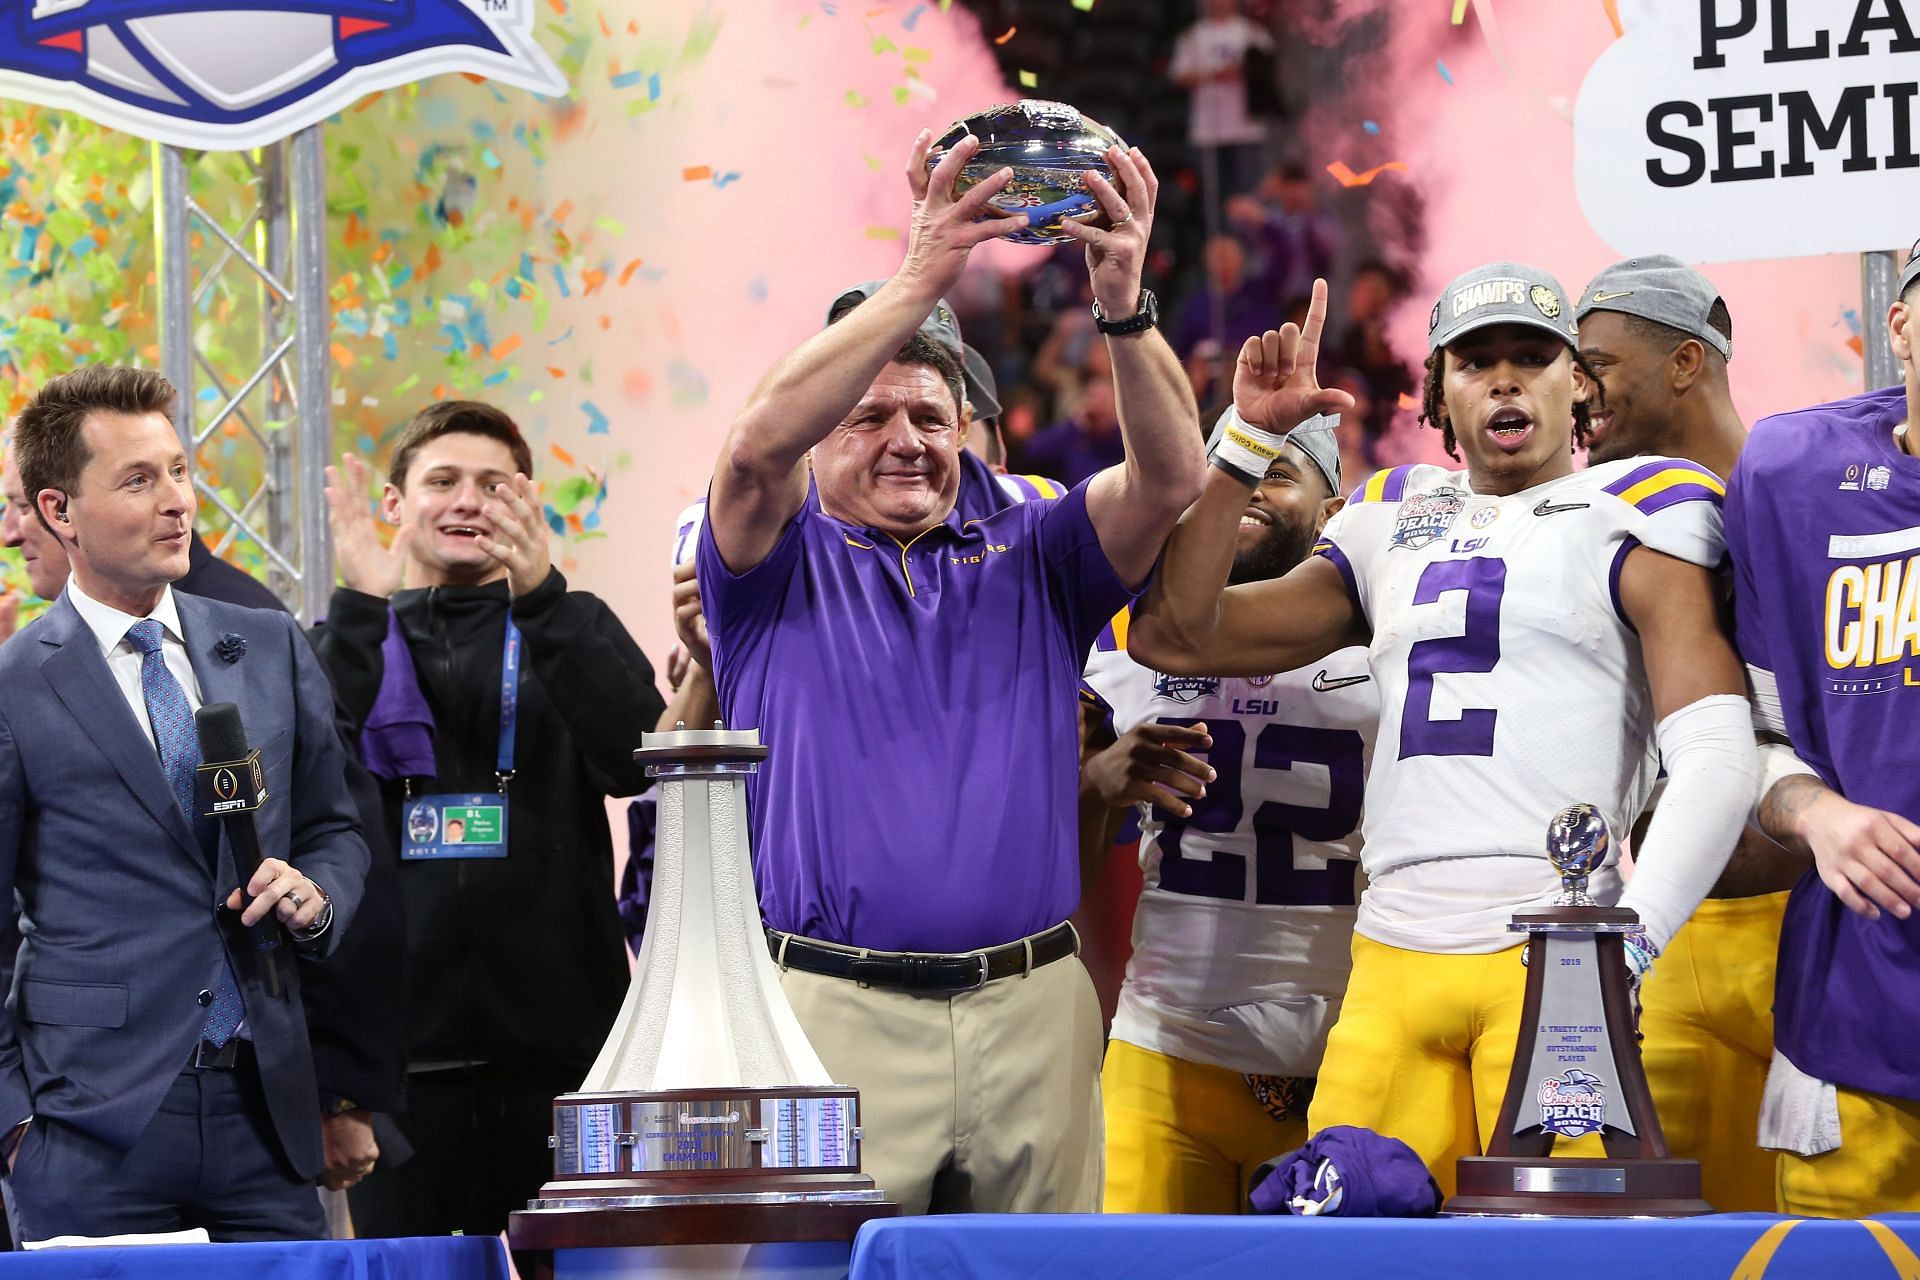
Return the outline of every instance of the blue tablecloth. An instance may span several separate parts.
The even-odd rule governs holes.
[[[10,1280],[316,1280],[508,1280],[506,1253],[497,1238],[451,1236],[434,1238],[211,1245],[74,1248],[0,1254],[0,1276]]]
[[[1343,1277],[1517,1277],[1526,1280],[1645,1280],[1649,1277],[1711,1277],[1717,1280],[1791,1280],[1797,1277],[1842,1277],[1846,1280],[1909,1280],[1920,1275],[1920,1215],[1901,1215],[1863,1222],[1790,1219],[1754,1214],[1729,1214],[1689,1220],[1374,1220],[1120,1216],[950,1216],[870,1222],[860,1230],[849,1280],[1042,1280],[1146,1280],[1163,1277],[1239,1280],[1246,1277],[1298,1277],[1321,1280]]]

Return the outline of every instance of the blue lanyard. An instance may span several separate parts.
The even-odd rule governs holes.
[[[506,621],[502,661],[500,729],[497,759],[497,775],[500,791],[504,795],[514,772],[515,743],[521,645],[521,632],[509,614]]]

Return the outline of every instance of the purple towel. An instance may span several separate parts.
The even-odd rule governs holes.
[[[434,722],[397,616],[390,613],[388,631],[382,645],[383,673],[379,691],[361,732],[360,745],[364,764],[375,775],[390,779],[435,776],[438,770],[433,747]]]
[[[1255,1213],[1356,1217],[1434,1217],[1441,1203],[1440,1191],[1419,1156],[1403,1142],[1357,1126],[1334,1126],[1320,1132],[1302,1147],[1267,1162],[1256,1171],[1250,1202]]]

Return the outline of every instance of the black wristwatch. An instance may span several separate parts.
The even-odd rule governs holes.
[[[1153,290],[1142,288],[1135,313],[1128,317],[1117,320],[1110,320],[1106,318],[1097,299],[1091,307],[1098,331],[1110,335],[1124,335],[1142,332],[1156,326],[1158,319],[1158,302]]]

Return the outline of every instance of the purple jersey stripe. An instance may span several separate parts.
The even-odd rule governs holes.
[[[1681,482],[1640,499],[1635,505],[1644,514],[1650,515],[1683,502],[1705,500],[1720,506],[1723,500],[1721,495],[1704,485],[1692,482]]]
[[[1350,561],[1337,545],[1330,541],[1323,539],[1313,549],[1313,553],[1332,562],[1342,575],[1348,594],[1358,612],[1364,617],[1365,613],[1357,587],[1357,581]]]
[[[1637,538],[1627,536],[1616,551],[1610,568],[1608,581],[1611,600],[1617,616],[1630,631],[1638,632],[1624,609],[1620,593],[1620,579],[1626,560],[1631,552],[1642,545]]]
[[[1408,479],[1413,468],[1412,463],[1395,467],[1388,475],[1382,494],[1382,501],[1397,502],[1403,498]],[[1350,568],[1345,568],[1350,583],[1352,577]]]
[[[1630,471],[1606,487],[1605,492],[1618,496],[1640,483],[1664,471],[1671,469],[1698,470],[1697,465],[1668,459],[1660,459],[1645,464]]]

